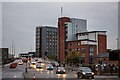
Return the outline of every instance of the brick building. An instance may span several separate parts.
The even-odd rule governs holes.
[[[100,54],[104,52],[106,52],[107,48],[106,44],[107,46],[106,39],[106,31],[89,31],[91,32],[86,32],[78,33],[76,34],[77,38],[77,40],[75,41],[67,41],[67,50],[69,55],[69,52],[74,51],[75,51],[79,52],[82,58],[82,63],[85,64],[92,64],[96,61],[95,60],[96,55]]]
[[[86,20],[73,18],[66,17],[62,17],[58,19],[58,38],[59,36],[58,41],[59,45],[58,43],[59,48],[58,52],[59,50],[58,54],[59,52],[59,58],[60,62],[64,62],[65,61],[65,57],[67,53],[67,49],[66,44],[67,41],[72,41],[76,40],[77,36],[76,38],[76,33],[86,31],[87,29],[86,24]]]
[[[66,56],[69,55],[69,52],[74,51],[75,51],[79,52],[82,58],[82,62],[85,64],[90,64],[94,63],[94,57],[99,54],[103,52],[106,52],[107,50],[107,43],[106,39],[107,41],[106,31],[87,31],[87,21],[83,19],[79,19],[66,17],[62,17],[58,19],[58,34],[59,32],[58,38],[59,46],[58,44],[59,48],[59,59],[61,63],[65,61]]]

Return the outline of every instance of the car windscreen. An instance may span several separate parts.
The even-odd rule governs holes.
[[[64,68],[60,67],[59,70],[64,70]]]
[[[91,69],[86,67],[81,69],[83,70],[81,71],[86,72],[91,72]]]

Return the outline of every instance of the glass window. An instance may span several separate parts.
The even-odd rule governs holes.
[[[85,52],[85,48],[81,48],[82,52],[83,55]]]
[[[91,54],[92,53],[94,52],[94,49],[91,45],[89,49]]]

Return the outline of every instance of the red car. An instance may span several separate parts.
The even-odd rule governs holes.
[[[12,68],[16,68],[17,64],[18,63],[11,63],[9,67]]]

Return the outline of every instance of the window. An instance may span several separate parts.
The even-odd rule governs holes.
[[[85,54],[85,48],[81,48],[82,52],[82,54]]]
[[[80,45],[80,43],[77,43],[77,45]]]
[[[89,48],[90,53],[93,53],[94,51],[94,49],[91,45]]]
[[[76,24],[76,29],[78,27]]]

